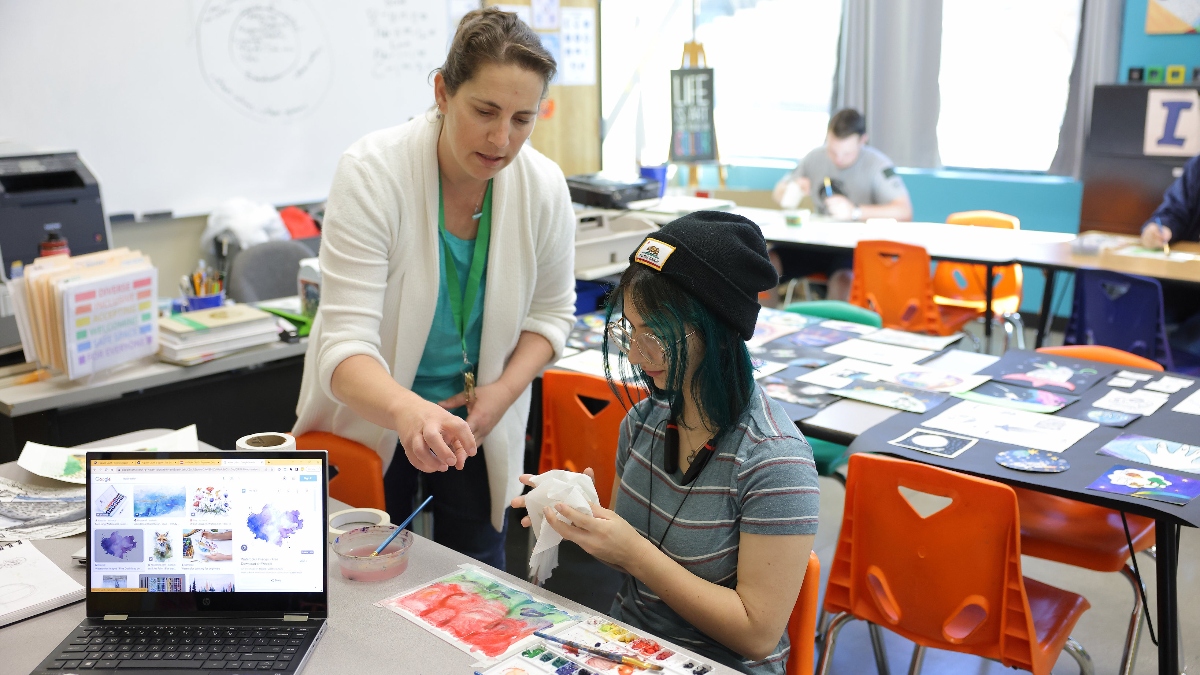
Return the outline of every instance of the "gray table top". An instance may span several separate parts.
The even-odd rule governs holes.
[[[373,607],[373,603],[451,573],[462,563],[474,563],[516,588],[523,589],[568,610],[588,614],[597,614],[593,610],[474,560],[418,535],[411,550],[409,568],[397,578],[378,582],[351,582],[342,577],[330,552],[328,575],[330,608],[328,627],[303,672],[310,673],[400,673],[469,674],[471,665],[479,660],[387,609]],[[86,615],[82,601],[0,629],[0,675],[27,675]],[[62,539],[34,541],[34,545],[82,585],[86,583],[85,568],[71,562],[70,555],[85,545],[84,534]],[[0,476],[32,484],[59,484],[30,474],[13,463],[0,464]],[[131,442],[163,430],[148,430],[97,442],[103,444]],[[331,513],[348,506],[331,498],[328,505]],[[728,668],[715,664],[714,673],[735,673]],[[201,444],[204,451],[216,449]],[[673,646],[676,651],[689,653]]]
[[[186,367],[161,362],[155,357],[148,357],[114,370],[72,382],[63,374],[45,381],[0,389],[0,414],[13,417],[69,406],[84,405],[117,398],[127,393],[262,364],[304,354],[307,347],[307,339],[296,343],[274,342],[194,366]]]

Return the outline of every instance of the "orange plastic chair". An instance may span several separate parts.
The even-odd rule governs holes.
[[[338,474],[329,481],[329,496],[354,507],[386,510],[383,482],[383,466],[381,456],[369,447],[331,433],[314,431],[304,433],[296,438],[297,450],[327,450],[330,465],[338,468]]]
[[[933,298],[933,288],[929,273],[931,263],[929,255],[923,247],[884,240],[864,240],[855,247],[853,278],[849,302],[852,304],[872,310],[881,315],[884,327],[914,332],[948,335],[960,330],[966,322],[979,315],[969,308],[936,305]]]
[[[1164,371],[1164,366],[1155,361],[1123,350],[1101,345],[1068,345],[1062,346],[1038,348],[1037,352],[1079,359],[1156,371]]]
[[[786,675],[812,675],[814,660],[814,637],[816,628],[820,575],[820,562],[815,552],[810,552],[808,563],[800,591],[787,625],[790,647],[790,653],[785,668]]]
[[[986,266],[949,262],[938,262],[933,276],[934,302],[940,305],[960,307],[972,309],[982,316],[986,309]],[[1020,265],[993,267],[993,316],[1011,322],[1018,349],[1023,347],[1023,325],[1019,313],[1023,284],[1023,271]],[[954,213],[947,217],[947,224],[1020,230],[1020,220],[1014,216],[993,211],[980,210]]]
[[[606,379],[598,376],[559,370],[548,370],[543,374],[542,387],[543,419],[542,449],[538,469],[539,473],[559,469],[581,472],[590,466],[595,474],[595,484],[601,505],[608,509],[615,477],[616,452],[620,426],[629,406],[645,397],[644,389],[628,387],[626,401],[619,400],[610,388]]]
[[[1144,617],[1137,576],[1130,560],[1132,555],[1152,548],[1155,540],[1155,527],[1153,519],[1126,513],[1133,550],[1129,550],[1120,513],[1111,509],[1035,491],[1017,488],[1021,522],[1022,550],[1027,555],[1101,572],[1121,572],[1133,588],[1134,604],[1127,630],[1120,671],[1124,675],[1133,673]],[[1163,372],[1163,367],[1158,363],[1130,353],[1104,346],[1082,345],[1041,348],[1038,352]]]
[[[818,672],[828,673],[838,632],[851,619],[867,620],[915,642],[911,672],[918,672],[927,648],[936,648],[984,657],[1040,675],[1048,675],[1064,648],[1079,662],[1081,673],[1092,673],[1090,658],[1069,634],[1089,604],[1084,597],[1022,576],[1017,498],[1007,485],[927,465],[860,452],[850,458],[846,502],[839,539],[826,591],[825,609],[837,613],[826,632]],[[950,501],[934,512],[916,507],[901,492],[906,489],[937,496],[918,501]]]

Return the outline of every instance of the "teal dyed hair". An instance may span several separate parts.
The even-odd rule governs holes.
[[[647,328],[659,338],[666,350],[667,386],[661,390],[639,369],[634,369],[608,339],[603,346],[606,376],[615,394],[631,401],[621,382],[639,381],[653,396],[668,403],[674,418],[678,419],[683,409],[684,375],[692,358],[700,357],[691,384],[691,392],[708,427],[719,435],[734,427],[746,409],[754,390],[753,367],[745,342],[735,329],[718,318],[701,302],[673,280],[642,265],[633,264],[624,272],[618,286],[610,295],[606,306],[607,320],[611,322],[619,313],[626,295],[632,299]],[[693,337],[704,347],[697,356],[683,337],[693,329]],[[608,355],[613,351],[617,352],[617,378],[611,371]]]

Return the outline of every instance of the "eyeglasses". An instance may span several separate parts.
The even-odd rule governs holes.
[[[665,365],[666,353],[666,348],[659,337],[649,332],[635,334],[632,326],[627,319],[622,318],[607,323],[607,333],[622,353],[628,356],[632,348],[636,347],[638,351],[647,362],[658,365]],[[694,329],[672,344],[678,344],[695,333]]]

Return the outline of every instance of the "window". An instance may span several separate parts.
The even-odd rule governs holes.
[[[945,166],[1044,171],[1049,168],[1057,149],[1078,38],[1082,0],[1008,0],[1004,2],[981,2],[977,0],[943,0],[942,47],[939,79],[941,104],[937,132],[941,160]]]
[[[714,116],[722,162],[739,157],[799,158],[824,142],[840,26],[842,2],[827,0],[702,0],[696,20],[696,40],[704,46],[708,64],[715,69]],[[692,38],[692,0],[605,0],[601,17],[602,107],[606,130],[602,154],[606,171],[631,171],[637,164],[658,165],[667,161],[671,131],[669,71],[680,67],[683,44]]]

